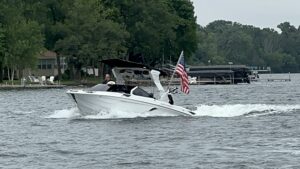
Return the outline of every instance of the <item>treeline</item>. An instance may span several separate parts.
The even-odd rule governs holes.
[[[20,0],[0,0],[0,70],[6,69],[12,78],[16,71],[20,72],[24,69],[29,67],[34,68],[37,56],[43,51],[48,50],[55,51],[58,55],[58,59],[63,56],[67,58],[68,65],[71,72],[71,78],[80,78],[80,71],[82,67],[87,66],[98,67],[98,60],[109,58],[119,58],[128,59],[137,56],[144,59],[147,64],[156,65],[162,64],[162,56],[177,56],[183,49],[187,56],[191,56],[197,48],[197,29],[196,18],[194,15],[194,8],[190,0],[149,0],[145,1],[127,0]]]
[[[174,65],[181,50],[184,50],[189,65],[208,64],[226,64],[230,62],[255,66],[271,66],[274,72],[300,72],[300,29],[293,26],[288,23],[283,23],[278,26],[280,33],[272,29],[261,29],[251,26],[225,21],[215,21],[204,27],[198,26],[194,14],[194,7],[190,0],[147,0],[141,1],[129,0],[10,0],[0,0],[0,80],[1,82],[4,69],[11,80],[17,71],[22,77],[22,71],[26,68],[35,68],[38,55],[47,50],[57,52],[57,61],[60,61],[60,57],[65,57],[68,65],[71,78],[80,78],[80,70],[84,67],[98,67],[99,60],[108,58],[139,59],[152,66],[161,66],[164,62],[169,63],[170,55]]]
[[[194,62],[206,65],[209,64],[228,64],[228,62],[232,62],[235,64],[243,64],[251,66],[257,66],[264,67],[269,66],[272,68],[272,72],[300,72],[300,27],[297,28],[291,25],[287,22],[278,25],[279,32],[268,28],[262,29],[247,25],[241,25],[241,24],[228,21],[219,20],[211,23],[205,27],[199,27],[198,32],[198,37],[199,41],[198,48],[193,58],[191,58]]]

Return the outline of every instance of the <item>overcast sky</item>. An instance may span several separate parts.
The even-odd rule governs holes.
[[[300,0],[191,0],[194,4],[198,24],[205,26],[212,21],[221,19],[226,20],[238,22],[243,24],[252,25],[263,28],[263,27],[267,27],[276,28],[278,24],[288,20],[292,25],[298,27],[300,24]]]

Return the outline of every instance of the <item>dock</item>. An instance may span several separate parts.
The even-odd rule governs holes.
[[[289,72],[288,77],[268,77],[258,80],[260,81],[275,82],[290,82],[291,80],[291,76]]]
[[[210,85],[227,84],[232,84],[232,81],[228,80],[229,79],[222,80],[216,81],[218,80],[202,79],[200,80],[198,80],[193,83],[190,83],[190,85]],[[130,85],[146,86],[150,86],[154,85],[153,81],[149,80],[135,80],[133,81],[125,81],[125,84]],[[161,79],[160,81],[163,86],[174,85],[179,85],[181,84],[181,80],[178,78],[174,78],[172,82],[169,81],[169,79]]]
[[[250,69],[245,65],[211,65],[209,66],[191,66],[188,71],[188,75],[192,77],[196,77],[197,81],[195,84],[229,84],[246,83],[250,83],[248,75],[250,74]]]
[[[276,82],[274,81],[281,82],[288,82],[292,80],[290,78],[286,79],[282,78],[271,78],[269,79],[265,79],[269,82]]]

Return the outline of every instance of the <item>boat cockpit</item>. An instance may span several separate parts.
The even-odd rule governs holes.
[[[129,96],[131,94],[138,96],[146,97],[150,98],[154,98],[153,94],[148,92],[137,86],[124,85],[116,84],[111,85],[107,84],[99,84],[94,86],[87,90],[90,92],[96,91],[100,91],[115,92],[127,94]]]

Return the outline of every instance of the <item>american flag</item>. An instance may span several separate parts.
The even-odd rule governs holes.
[[[176,66],[176,73],[180,76],[181,80],[181,91],[185,93],[185,94],[189,94],[190,90],[189,89],[189,82],[187,73],[185,69],[185,65],[183,52],[182,52],[179,58],[179,60]]]

